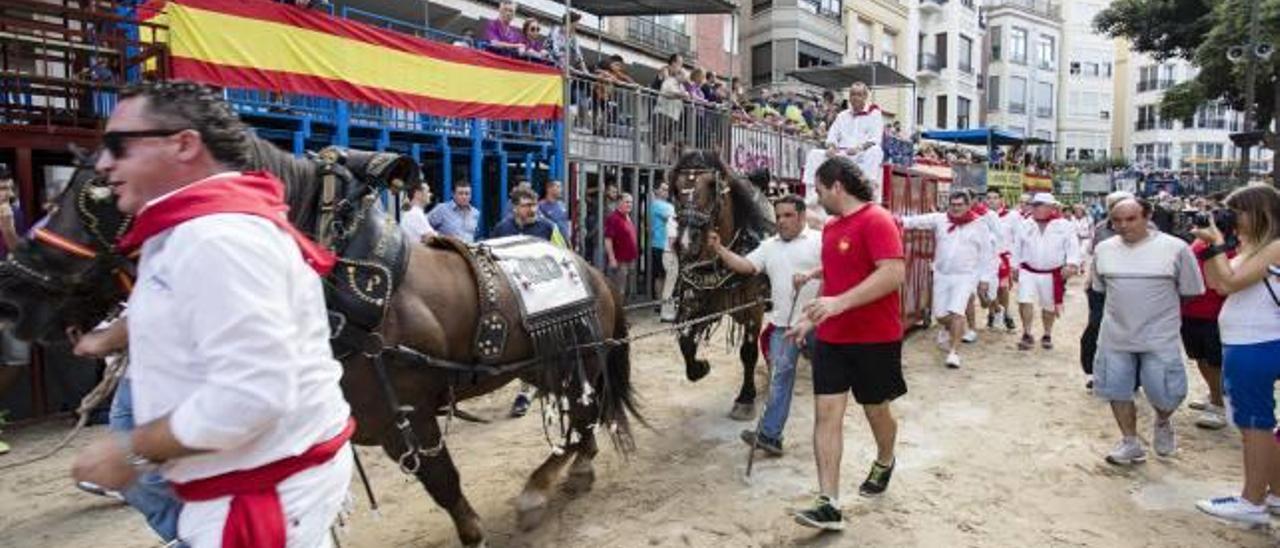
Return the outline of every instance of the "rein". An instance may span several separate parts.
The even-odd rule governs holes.
[[[74,258],[91,261],[98,261],[103,260],[102,254],[87,246],[56,233],[46,228],[38,228],[33,231],[32,239],[49,247],[60,251]],[[127,294],[131,292],[134,285],[134,279],[120,263],[136,260],[140,252],[136,251],[126,256],[111,252],[105,259],[118,264],[111,271],[122,290]],[[27,265],[23,264],[14,257],[9,260],[19,272],[23,272],[36,278],[44,285],[54,285],[52,278]]]

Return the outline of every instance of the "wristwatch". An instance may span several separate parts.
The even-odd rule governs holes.
[[[117,432],[117,439],[125,453],[125,462],[137,472],[140,474],[145,474],[159,470],[159,464],[143,456],[136,453],[133,448],[131,432]]]
[[[1226,245],[1221,244],[1214,244],[1207,247],[1201,252],[1200,257],[1202,260],[1207,261],[1227,251]]]

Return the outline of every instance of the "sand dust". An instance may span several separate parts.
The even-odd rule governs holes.
[[[449,442],[463,479],[464,492],[484,521],[491,546],[673,546],[1092,547],[1259,547],[1276,545],[1274,534],[1243,529],[1202,516],[1192,505],[1197,498],[1235,493],[1242,473],[1239,436],[1234,430],[1206,431],[1193,427],[1194,414],[1185,409],[1175,415],[1180,449],[1174,458],[1156,458],[1131,470],[1112,467],[1101,460],[1118,435],[1106,406],[1085,393],[1075,344],[1085,320],[1084,300],[1075,286],[1052,351],[1017,352],[1015,335],[982,331],[979,343],[964,348],[965,369],[947,371],[929,333],[909,338],[905,359],[909,393],[894,405],[900,421],[899,466],[887,495],[873,501],[856,496],[856,487],[871,462],[874,448],[860,410],[851,406],[846,419],[842,484],[848,529],[840,535],[818,535],[793,523],[787,511],[809,503],[816,487],[811,445],[812,401],[808,364],[802,362],[782,459],[757,459],[751,481],[745,480],[746,454],[738,432],[750,425],[726,418],[741,369],[722,343],[709,347],[714,372],[698,384],[687,383],[673,338],[651,338],[633,347],[634,374],[652,429],[637,432],[638,452],[626,461],[603,441],[594,491],[572,498],[560,492],[552,501],[545,524],[530,533],[517,530],[513,502],[528,475],[549,452],[536,418],[504,419],[512,389],[464,405],[472,413],[495,419],[491,425],[456,423]],[[156,546],[141,517],[123,505],[74,490],[67,475],[73,451],[0,477],[0,547]],[[378,450],[362,448],[383,510],[371,515],[362,491],[353,483],[358,508],[342,541],[347,546],[458,546],[452,523],[415,482],[408,482]],[[6,460],[33,454],[58,440],[67,424],[49,423],[5,433],[16,449]],[[656,328],[652,316],[636,317],[633,334]],[[1193,398],[1205,393],[1202,380],[1189,368]],[[1140,431],[1150,439],[1151,411],[1140,413]]]

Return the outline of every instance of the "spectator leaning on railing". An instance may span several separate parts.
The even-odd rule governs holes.
[[[484,39],[487,43],[489,49],[505,54],[516,55],[522,55],[526,48],[524,37],[520,30],[513,26],[512,22],[516,13],[516,5],[514,1],[504,0],[499,2],[498,17],[488,22],[485,27]]]

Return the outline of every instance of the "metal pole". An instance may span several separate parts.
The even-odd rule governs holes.
[[[1253,115],[1255,100],[1255,90],[1257,75],[1257,58],[1255,51],[1259,36],[1259,6],[1260,0],[1252,0],[1250,3],[1249,42],[1245,49],[1247,58],[1245,90],[1244,121],[1242,131],[1247,133],[1253,131],[1254,119]],[[1241,147],[1240,170],[1243,181],[1247,182],[1250,177],[1251,144]]]
[[[423,0],[423,16],[424,38],[430,39],[429,35],[431,26],[430,19],[430,0]]]
[[[562,150],[560,150],[560,164],[558,170],[564,185],[568,184],[569,169],[570,127],[570,119],[572,75],[571,70],[573,52],[577,50],[576,45],[576,31],[572,27],[570,17],[572,6],[572,0],[564,0],[565,12],[562,20],[563,30],[566,40],[562,71],[564,81],[562,87],[562,112],[560,132],[562,132]]]

